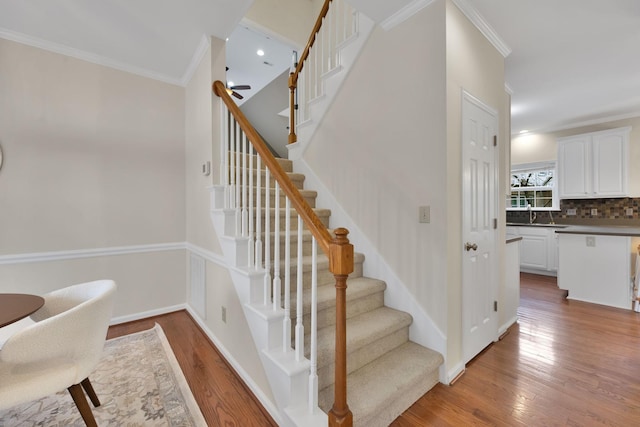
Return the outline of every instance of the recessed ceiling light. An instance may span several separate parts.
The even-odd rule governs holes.
[[[260,48],[257,52],[257,55],[260,56],[264,56],[265,54],[266,53],[262,50]]]

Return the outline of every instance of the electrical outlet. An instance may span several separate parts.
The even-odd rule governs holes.
[[[574,216],[578,213],[577,212],[576,208],[569,208],[571,209],[567,209],[567,215],[570,216]]]
[[[419,222],[422,223],[430,223],[430,206],[420,206],[419,209]]]
[[[589,247],[595,247],[595,236],[586,236],[586,246]]]
[[[221,308],[221,317],[223,322],[226,323],[227,317],[226,308],[227,307],[223,306]]]
[[[633,216],[634,212],[633,208],[629,207],[627,208],[626,209],[626,215],[629,216]]]
[[[596,216],[598,215],[598,211],[597,208],[592,208],[590,212],[591,212],[591,216]]]

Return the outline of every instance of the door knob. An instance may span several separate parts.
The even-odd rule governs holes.
[[[475,251],[477,250],[477,244],[472,244],[468,242],[465,245],[465,250],[468,251],[472,250]]]

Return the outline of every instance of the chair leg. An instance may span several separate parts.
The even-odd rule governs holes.
[[[90,407],[87,401],[82,388],[80,384],[76,384],[69,387],[68,390],[72,397],[87,427],[97,427],[97,424],[93,415]]]
[[[99,407],[101,404],[97,395],[94,390],[90,381],[89,378],[85,378],[81,383],[82,386],[89,397],[94,407]]]

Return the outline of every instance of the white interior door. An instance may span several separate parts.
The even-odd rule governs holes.
[[[465,364],[497,338],[497,314],[496,310],[497,276],[496,241],[497,199],[497,147],[493,145],[497,132],[497,113],[469,94],[464,91],[462,112],[463,210],[463,240],[461,244],[463,259],[462,311],[463,315],[463,355]]]

